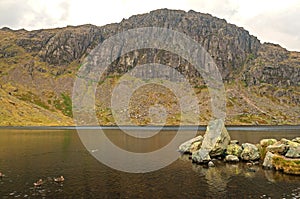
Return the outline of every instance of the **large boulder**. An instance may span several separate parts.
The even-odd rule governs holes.
[[[211,121],[210,121],[203,139],[202,144],[200,149],[192,154],[192,160],[195,162],[200,163],[204,163],[208,160],[210,160],[210,157],[220,156],[220,155],[224,154],[225,151],[230,141],[230,137],[225,127],[224,122],[223,120],[219,119]]]
[[[199,149],[202,143],[203,137],[200,135],[196,137],[189,140],[185,142],[179,146],[179,152],[184,153],[192,153],[196,148]]]
[[[244,143],[243,145],[242,143],[243,152],[242,150],[241,156],[240,156],[242,160],[249,161],[254,161],[259,159],[260,158],[260,154],[258,149],[255,145],[248,143]]]

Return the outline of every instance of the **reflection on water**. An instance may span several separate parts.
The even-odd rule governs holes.
[[[24,198],[39,198],[43,197],[56,198],[66,197],[73,198],[197,198],[281,198],[300,198],[300,177],[262,169],[258,166],[254,166],[249,170],[247,164],[226,164],[215,159],[216,168],[208,168],[198,165],[192,164],[188,155],[181,156],[178,160],[167,167],[151,173],[137,174],[126,173],[114,170],[96,161],[83,146],[75,130],[9,130],[1,129],[0,134],[0,169],[6,176],[0,180],[0,197],[5,198],[19,197]],[[174,138],[174,132],[162,132],[149,141],[139,145],[137,140],[126,140],[126,135],[119,134],[119,132],[107,130],[106,134],[123,148],[141,152],[146,152],[158,149]],[[284,137],[289,138],[296,137],[300,133],[296,130],[283,132],[272,132],[230,131],[232,138],[241,141],[258,142],[261,138],[272,137],[279,138]],[[53,182],[53,178],[61,175],[65,176],[65,182],[61,184]],[[44,179],[45,183],[39,188],[35,188],[32,184],[40,178]]]

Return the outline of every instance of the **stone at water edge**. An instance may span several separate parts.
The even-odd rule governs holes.
[[[300,143],[300,137],[297,137],[292,140],[294,142]]]
[[[300,158],[296,159],[297,158],[288,158],[284,156],[275,154],[272,159],[274,164],[274,166],[276,170],[280,170],[284,172],[285,173],[289,174],[300,175]]]
[[[233,162],[231,163],[239,162],[239,158],[237,156],[233,155],[228,155],[225,157],[225,161],[228,162]]]
[[[229,144],[239,144],[239,141],[237,140],[231,140]]]
[[[193,153],[192,154],[192,158],[193,162],[200,163],[205,163],[209,162],[211,158],[209,157],[213,157],[222,155],[225,151],[230,141],[230,137],[224,125],[224,124],[223,120],[219,119],[218,120],[214,120],[210,122],[205,133],[202,143],[201,148],[197,151]]]
[[[210,121],[204,136],[202,143],[201,149],[208,151],[210,156],[213,157],[222,155],[225,151],[227,147],[230,142],[230,137],[224,124],[223,120],[219,119],[211,121]]]
[[[266,168],[270,169],[274,168],[274,165],[273,160],[274,154],[268,151],[265,156],[263,164],[263,167]]]
[[[208,162],[208,167],[215,167],[215,164],[211,161]]]
[[[203,164],[208,163],[211,159],[209,155],[209,151],[206,151],[202,149],[201,149],[193,153],[192,154],[192,161],[196,163]]]
[[[257,160],[260,158],[260,154],[258,149],[255,145],[248,143],[244,143],[243,145],[242,143],[243,152],[242,150],[241,156],[240,156],[242,160],[248,161],[252,161]]]
[[[282,138],[280,141],[280,143],[282,143],[288,146],[289,147],[296,147],[300,146],[300,143],[288,140],[289,139]]]
[[[272,153],[282,154],[282,155],[286,153],[289,147],[287,146],[289,145],[284,144],[279,141],[272,145],[268,145],[270,146],[266,147],[266,151],[268,151]]]
[[[226,154],[230,155],[234,155],[235,156],[240,157],[240,155],[242,151],[242,147],[237,144],[229,144],[226,149]]]
[[[202,143],[202,139],[201,141],[194,142],[190,147],[189,149],[189,153],[190,153],[193,154],[191,153],[198,151],[201,147]]]
[[[286,157],[293,158],[300,158],[300,146],[296,147],[289,147],[289,149],[285,155]]]
[[[268,147],[267,146],[275,144],[277,141],[276,139],[263,139],[261,140],[260,141],[260,146],[264,147]]]
[[[179,152],[184,153],[193,153],[190,150],[190,149],[194,143],[198,142],[200,145],[200,147],[203,139],[204,138],[200,135],[196,137],[189,140],[185,142],[179,146]]]

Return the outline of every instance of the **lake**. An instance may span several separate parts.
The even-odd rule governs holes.
[[[192,164],[188,155],[181,156],[170,165],[155,171],[147,173],[128,173],[113,169],[101,163],[91,155],[81,142],[75,129],[57,129],[1,128],[0,133],[0,171],[6,175],[0,181],[0,197],[5,198],[135,198],[300,198],[300,176],[287,175],[270,170],[264,170],[257,165],[255,172],[247,170],[246,163],[232,164],[226,164],[222,162],[216,162],[216,167],[206,168],[200,165]],[[142,153],[158,150],[173,139],[176,131],[169,129],[164,130],[142,143],[129,137],[120,130],[107,128],[105,133],[115,144],[126,150]],[[232,139],[238,139],[240,143],[247,142],[255,143],[264,138],[293,138],[300,135],[300,128],[287,129],[274,127],[261,129],[233,128],[228,128]],[[65,179],[64,183],[55,183],[52,178],[63,175]],[[35,188],[32,184],[41,178],[45,181],[41,187]],[[113,158],[115,154],[107,150],[106,154]],[[203,128],[197,133],[204,134]],[[89,129],[85,131],[97,131],[94,129]],[[133,131],[143,131],[141,128]],[[188,128],[185,133],[190,133]]]

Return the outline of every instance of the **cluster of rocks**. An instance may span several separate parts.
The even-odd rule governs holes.
[[[297,137],[296,139],[290,140],[283,138],[279,141],[275,139],[264,139],[260,141],[260,145],[262,153],[264,158],[263,165],[264,168],[280,170],[288,174],[296,174],[300,175],[300,137]]]
[[[241,161],[255,163],[257,164],[262,163],[263,168],[283,171],[284,173],[300,175],[300,137],[290,140],[284,138],[279,141],[275,139],[262,139],[259,144],[244,143],[240,145],[237,140],[231,140],[222,120],[215,120],[210,122],[204,136],[200,135],[192,139],[187,141],[179,146],[179,151],[182,153],[191,154],[191,158],[194,163],[202,164],[206,164],[210,167],[214,166],[213,159],[222,159],[226,162],[231,163],[236,163]]]

